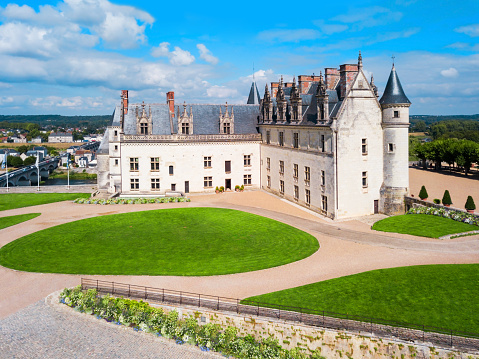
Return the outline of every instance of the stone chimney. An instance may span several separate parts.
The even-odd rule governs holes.
[[[358,65],[356,64],[342,64],[344,65],[340,65],[340,98],[343,99],[346,95],[347,92],[350,88],[353,81],[355,77],[358,72]]]
[[[278,90],[279,84],[279,82],[271,82],[271,95],[274,99],[275,98]]]
[[[172,91],[169,92],[168,91],[166,95],[167,99],[167,103],[169,107],[170,115],[174,115],[174,92]]]
[[[307,94],[311,86],[312,82],[319,82],[319,76],[311,75],[313,76],[301,75],[299,76],[298,77],[298,89],[300,94]]]
[[[123,110],[123,114],[126,115],[128,112],[128,106],[129,102],[128,97],[128,90],[122,90],[121,93],[121,97]]]
[[[334,89],[336,84],[339,80],[340,76],[339,70],[335,68],[325,68],[325,83],[326,87],[329,91]]]

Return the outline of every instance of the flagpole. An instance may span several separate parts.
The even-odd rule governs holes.
[[[7,162],[8,156],[8,151],[6,148],[5,151],[4,158],[5,162],[6,174],[6,179],[7,183],[6,188],[7,186],[7,192],[9,192],[9,181],[8,176],[9,178],[8,171],[8,160]]]
[[[68,152],[67,163],[67,189],[70,189],[69,178],[69,165],[70,155]]]
[[[37,169],[37,191],[40,191],[40,182],[39,165],[39,152],[37,149],[37,159],[36,163]]]

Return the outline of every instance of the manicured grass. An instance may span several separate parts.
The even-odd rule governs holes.
[[[29,220],[37,217],[41,214],[39,213],[33,213],[29,214],[26,214],[18,215],[3,217],[0,218],[0,229],[6,228],[15,225]]]
[[[468,224],[447,218],[424,214],[409,214],[403,215],[389,217],[375,223],[372,228],[373,230],[406,234],[434,238],[438,238],[445,235],[470,231],[479,230],[478,226]]]
[[[371,271],[262,295],[249,298],[247,300],[330,311],[338,313],[348,313],[352,315],[360,315],[389,320],[446,328],[459,331],[479,333],[479,313],[477,309],[477,299],[479,295],[479,264],[462,264],[460,265],[435,265],[404,267]]]
[[[311,235],[288,225],[263,217],[235,210],[212,208],[181,208],[129,213],[96,217],[68,223],[40,231],[13,241],[0,249],[0,264],[7,267],[25,271],[82,274],[155,275],[213,275],[252,271],[281,265],[302,259],[311,255],[320,248],[318,241]]]
[[[0,211],[31,206],[32,206],[50,203],[68,200],[73,200],[77,198],[86,198],[90,197],[90,193],[9,193],[5,194],[0,194]]]

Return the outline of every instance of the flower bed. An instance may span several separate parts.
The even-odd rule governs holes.
[[[453,220],[473,225],[479,226],[479,217],[472,214],[466,213],[465,212],[448,209],[447,210],[442,208],[428,207],[420,206],[422,207],[418,207],[412,208],[406,214],[425,214],[438,216],[452,219]]]
[[[118,198],[106,199],[84,198],[78,198],[73,201],[74,203],[85,204],[98,204],[102,205],[125,204],[137,204],[160,203],[190,202],[191,200],[189,198],[183,197],[158,197],[156,198]]]
[[[164,312],[163,308],[155,308],[144,302],[120,298],[115,298],[108,295],[100,296],[94,288],[83,292],[79,286],[73,289],[64,289],[60,295],[60,302],[69,306],[80,312],[93,315],[98,319],[104,319],[115,324],[132,327],[136,331],[143,331],[174,340],[179,345],[186,343],[192,345],[199,346],[202,351],[211,351],[221,352],[225,357],[234,356],[238,358],[275,358],[294,359],[313,358],[318,359],[323,358],[317,351],[307,354],[299,348],[288,350],[284,349],[279,345],[277,340],[270,337],[258,340],[251,335],[239,336],[239,329],[230,325],[226,329],[218,324],[210,323],[200,326],[196,317],[180,318],[177,311]]]

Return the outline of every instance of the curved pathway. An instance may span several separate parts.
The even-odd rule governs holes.
[[[18,214],[40,212],[42,215],[27,222],[0,230],[0,246],[28,234],[63,223],[95,216],[145,210],[184,207],[209,206],[238,209],[272,218],[294,226],[314,235],[320,243],[320,250],[303,260],[278,267],[252,272],[218,276],[202,277],[158,276],[87,276],[90,278],[216,295],[237,298],[242,298],[375,269],[425,264],[479,263],[479,235],[443,241],[396,234],[383,234],[370,230],[368,225],[357,221],[333,222],[278,198],[261,191],[252,191],[241,193],[227,193],[219,195],[202,195],[192,196],[192,202],[186,203],[135,205],[81,205],[65,202],[23,208],[0,212],[0,217]],[[54,291],[70,286],[79,285],[81,275],[47,274],[23,272],[0,267],[0,319],[38,301]]]

